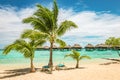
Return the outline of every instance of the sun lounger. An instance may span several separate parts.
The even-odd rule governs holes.
[[[56,65],[55,69],[58,70],[65,70],[66,68],[67,67],[63,64],[60,64]]]
[[[50,71],[50,67],[47,65],[43,66],[42,65],[42,70],[40,71]]]

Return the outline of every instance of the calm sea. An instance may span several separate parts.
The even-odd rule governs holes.
[[[12,64],[17,64],[18,62],[18,64],[22,63],[26,63],[29,62],[29,58],[24,58],[24,56],[20,53],[15,51],[11,51],[8,55],[4,55],[2,54],[3,50],[0,50],[0,64],[9,64],[7,63]],[[88,55],[92,58],[119,58],[119,57],[116,51],[109,50],[105,51],[96,51],[98,50],[92,51],[86,51],[83,49],[80,51],[78,51],[82,54],[80,55]],[[64,58],[65,54],[71,53],[71,51],[53,51],[53,58],[54,62],[60,63],[61,62],[67,62],[74,61],[70,58]],[[49,56],[49,51],[45,50],[47,51],[43,50],[45,51],[41,50],[43,51],[36,50],[38,51],[35,51],[35,55],[34,62],[39,63],[43,63],[48,62]]]

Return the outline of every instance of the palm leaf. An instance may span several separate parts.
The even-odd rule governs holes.
[[[79,60],[81,60],[85,58],[87,59],[91,59],[91,57],[86,55],[84,55],[80,57]]]
[[[56,1],[57,0],[54,0],[53,9],[53,16],[54,14],[53,18],[54,22],[54,25],[57,29],[57,23],[58,19],[57,21],[58,13],[58,7]]]
[[[34,30],[28,29],[29,30],[25,30],[21,36],[21,38],[27,38],[31,40],[35,40],[48,38],[46,37],[49,36],[45,33]]]
[[[14,49],[15,45],[16,44],[12,44],[7,46],[4,48],[3,54],[6,54],[7,55],[10,51]]]
[[[64,34],[65,34],[65,32],[72,29],[73,28],[77,28],[77,26],[74,22],[70,21],[66,21],[68,20],[65,21],[60,24],[60,26],[57,31],[58,35],[60,36]]]
[[[59,39],[56,39],[56,44],[57,42],[60,46],[61,47],[65,47],[66,45],[66,44],[63,40]]]
[[[37,5],[38,9],[34,14],[35,15],[41,20],[45,22],[44,23],[48,29],[48,31],[52,31],[54,26],[53,21],[54,20],[50,17],[53,17],[53,15],[52,11],[51,11],[48,9],[44,7],[39,4]],[[49,25],[48,26],[48,24],[49,24]]]
[[[34,45],[36,49],[37,46],[41,46],[47,41],[43,39],[41,40],[42,39],[38,40],[37,40]]]

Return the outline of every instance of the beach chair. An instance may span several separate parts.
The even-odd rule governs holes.
[[[66,70],[68,68],[63,64],[59,64],[55,66],[55,69],[58,70]]]
[[[42,65],[42,70],[40,71],[50,71],[50,67],[47,65],[43,66]]]

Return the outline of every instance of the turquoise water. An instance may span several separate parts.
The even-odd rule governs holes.
[[[25,63],[29,62],[29,59],[25,58],[24,57],[23,55],[18,52],[14,51],[11,51],[8,55],[4,55],[2,54],[3,50],[0,50],[0,64],[8,64],[8,63],[12,64],[16,63],[15,64]],[[92,51],[85,51],[84,49],[78,52],[82,53],[80,54],[83,55],[85,54],[88,55],[92,58],[119,58],[119,57],[116,51],[109,50],[105,51],[96,51],[98,50]],[[72,51],[53,51],[53,61],[58,63],[63,62],[67,62],[74,61],[70,58],[65,58],[64,60],[64,55],[71,52]],[[49,56],[49,51],[45,50],[47,51],[35,51],[35,55],[34,62],[39,63],[43,63],[48,62]]]

